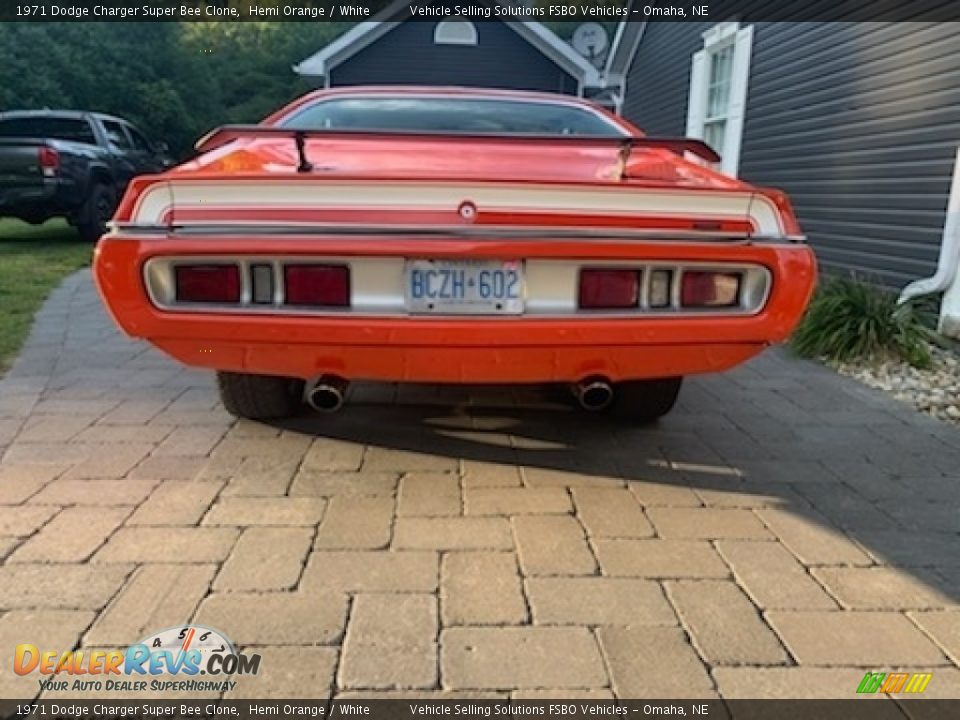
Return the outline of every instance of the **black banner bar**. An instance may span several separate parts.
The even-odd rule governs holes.
[[[682,717],[709,720],[900,720],[906,718],[960,718],[960,700],[895,699],[881,695],[845,700],[637,700],[607,701],[564,699],[542,701],[445,699],[441,691],[435,700],[416,699],[396,700],[339,699],[335,700],[192,700],[168,701],[103,699],[99,700],[56,700],[28,701],[0,700],[0,717],[27,720],[165,718],[192,718],[200,720],[258,720],[265,718],[363,718],[370,720],[422,720],[432,718],[450,718],[456,720],[473,720],[481,718],[545,718],[567,720]]]
[[[931,22],[960,21],[960,3],[956,0],[645,0],[532,0],[410,0],[406,2],[391,2],[387,0],[0,0],[0,22],[235,22],[254,21],[287,22],[355,22],[387,18],[379,13],[389,9],[391,20],[435,21],[450,16],[461,16],[476,22],[527,20],[546,22],[659,22],[782,21],[861,22],[866,21]]]

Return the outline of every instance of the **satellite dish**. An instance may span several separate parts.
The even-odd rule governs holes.
[[[590,22],[579,25],[574,32],[572,40],[572,44],[575,50],[585,57],[592,60],[600,55],[607,49],[608,43],[608,38],[606,30],[601,24],[594,22]]]

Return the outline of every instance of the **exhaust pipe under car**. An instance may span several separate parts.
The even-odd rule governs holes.
[[[584,409],[590,411],[601,411],[610,406],[614,399],[614,390],[610,383],[603,379],[594,378],[582,381],[574,386],[574,394],[580,406]]]
[[[343,405],[348,383],[345,379],[333,376],[321,376],[306,394],[307,403],[318,412],[331,413],[338,411]]]

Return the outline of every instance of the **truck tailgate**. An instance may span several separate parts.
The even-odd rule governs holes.
[[[0,192],[10,189],[41,188],[45,184],[39,161],[39,149],[44,143],[40,140],[17,138],[0,138]]]

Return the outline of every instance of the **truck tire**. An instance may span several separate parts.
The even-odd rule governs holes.
[[[228,412],[235,416],[255,420],[288,418],[296,414],[301,409],[304,381],[292,378],[227,372],[217,372],[217,379],[221,401]]]
[[[682,377],[620,382],[614,386],[614,399],[609,411],[615,416],[641,424],[651,423],[670,412],[675,404],[683,381]]]
[[[106,232],[106,224],[111,218],[114,212],[116,204],[116,197],[114,191],[108,186],[96,181],[92,186],[86,200],[76,227],[81,237],[85,242],[94,243]]]

